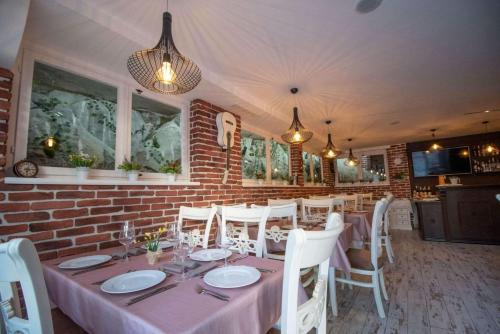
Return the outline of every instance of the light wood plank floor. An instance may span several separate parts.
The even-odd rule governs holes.
[[[385,266],[386,285],[389,293],[389,301],[384,304],[387,315],[387,319],[380,319],[377,314],[372,292],[366,288],[338,289],[339,316],[334,318],[328,308],[328,334],[342,334],[346,333],[413,334],[461,333],[472,334],[500,333],[500,246],[474,245],[421,241],[417,231],[392,231],[396,262]],[[56,334],[83,333],[81,329],[59,311],[53,312]]]
[[[339,317],[333,317],[329,310],[328,323],[328,333],[342,334],[347,333],[405,333],[478,333],[500,333],[500,246],[476,245],[421,241],[417,231],[392,231],[396,258],[394,265],[387,263],[384,269],[389,296],[389,301],[384,303],[387,317],[383,320],[378,317],[371,290],[364,288],[338,290],[339,300]]]

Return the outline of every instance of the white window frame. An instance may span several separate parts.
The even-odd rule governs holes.
[[[319,185],[323,185],[325,182],[324,183],[323,163],[323,157],[319,154],[311,153],[310,151],[304,150],[302,151],[310,155],[309,164],[308,168],[309,168],[310,173],[312,181],[307,183],[305,178],[304,180],[304,185],[309,186]],[[316,156],[320,158],[320,170],[322,183],[315,183],[314,172],[314,165],[312,157]],[[301,157],[303,163],[303,157]],[[304,164],[302,168],[305,168]]]
[[[367,148],[361,149],[353,150],[353,155],[359,158],[363,155],[383,155],[384,157],[385,174],[387,175],[386,180],[377,182],[365,182],[343,183],[339,183],[338,176],[337,161],[334,162],[335,174],[335,188],[358,187],[383,186],[390,185],[389,175],[389,167],[387,155],[387,148],[390,146],[380,146],[378,147]],[[348,151],[339,156],[339,158],[348,158]],[[358,175],[361,168],[361,163],[358,168]]]
[[[30,112],[34,63],[39,62],[58,69],[112,86],[117,89],[116,131],[115,148],[115,170],[108,170],[92,169],[92,176],[98,179],[122,178],[126,175],[123,171],[116,169],[125,157],[130,158],[131,144],[131,131],[132,93],[139,89],[143,90],[142,96],[172,106],[181,110],[181,160],[182,172],[176,179],[182,182],[189,181],[190,174],[189,159],[189,101],[178,98],[151,93],[141,87],[131,79],[109,71],[100,67],[89,64],[78,59],[53,52],[36,46],[23,50],[22,66],[18,108],[14,116],[16,120],[14,148],[13,157],[15,162],[26,158],[27,152],[28,132]],[[74,177],[75,173],[73,168],[59,167],[39,166],[38,178]],[[161,173],[142,173],[141,179],[149,181],[157,180],[161,181],[166,180]]]
[[[288,165],[289,169],[288,173],[291,178],[291,150],[290,145],[279,138],[277,138],[271,134],[255,128],[242,122],[241,130],[244,131],[250,132],[261,137],[265,138],[266,164],[266,178],[264,181],[264,186],[275,186],[281,184],[272,184],[280,181],[276,180],[272,180],[272,172],[271,149],[271,139],[281,144],[287,145],[289,149],[289,157]],[[242,175],[242,182],[244,186],[260,186],[257,179],[249,179],[243,178],[243,172]],[[240,154],[240,160],[241,158],[241,152]]]

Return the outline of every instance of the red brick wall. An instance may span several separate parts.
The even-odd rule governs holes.
[[[6,163],[6,159],[5,157],[7,150],[6,142],[7,142],[8,125],[9,113],[11,96],[13,73],[5,69],[0,68],[0,182],[2,182],[5,176],[4,169],[3,169]],[[0,195],[0,201],[4,199],[1,193]]]
[[[222,109],[204,101],[196,100],[191,103],[190,116],[190,158],[191,180],[200,182],[200,186],[95,186],[73,185],[11,185],[0,182],[0,237],[4,239],[19,237],[30,238],[34,243],[42,259],[47,259],[117,246],[117,235],[122,221],[131,220],[143,232],[160,226],[166,222],[174,222],[180,205],[206,206],[212,203],[224,204],[245,202],[264,204],[267,198],[279,198],[302,197],[311,194],[327,194],[331,189],[321,187],[242,187],[241,180],[240,141],[240,120],[237,116],[238,126],[231,158],[231,170],[228,183],[224,186],[221,182],[225,166],[226,155],[217,144],[215,118]],[[5,141],[7,129],[2,127],[4,136],[0,135],[0,141]],[[294,166],[301,171],[297,174],[302,177],[301,167]],[[296,154],[301,157],[301,151],[297,150]]]

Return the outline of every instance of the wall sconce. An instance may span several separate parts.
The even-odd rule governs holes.
[[[55,152],[58,146],[58,141],[55,136],[50,136],[48,137],[43,142],[43,150],[46,155],[51,158],[53,158],[55,154]]]

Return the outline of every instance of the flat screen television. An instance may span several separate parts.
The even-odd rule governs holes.
[[[433,152],[423,151],[412,152],[413,169],[414,177],[421,177],[441,175],[466,174],[470,174],[471,172],[470,154],[468,146],[461,146],[463,147],[447,148]]]

